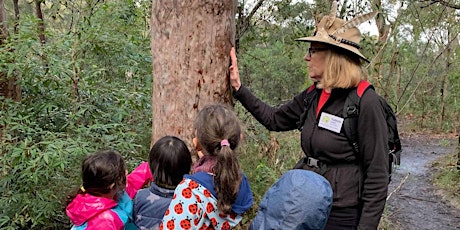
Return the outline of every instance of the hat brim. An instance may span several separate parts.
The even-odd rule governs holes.
[[[356,48],[348,45],[347,45],[340,43],[336,41],[331,38],[330,40],[326,40],[323,38],[316,36],[313,36],[309,37],[304,37],[296,39],[295,40],[295,41],[308,42],[318,42],[330,45],[343,49],[352,53],[356,55],[363,60],[369,63],[371,62]]]

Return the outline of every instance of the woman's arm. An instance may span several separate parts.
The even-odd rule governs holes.
[[[385,113],[383,108],[380,104],[378,96],[373,90],[367,90],[361,99],[358,126],[359,141],[361,154],[363,178],[364,178],[362,195],[363,207],[359,225],[359,229],[377,229],[385,205],[388,187],[389,179],[388,140],[388,132],[385,117]]]

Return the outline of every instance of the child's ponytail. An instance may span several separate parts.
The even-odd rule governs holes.
[[[223,105],[217,104],[204,107],[198,114],[195,124],[196,132],[198,141],[201,145],[205,154],[217,158],[216,163],[212,171],[214,175],[214,181],[217,198],[217,206],[219,211],[227,214],[231,213],[232,206],[236,199],[239,191],[239,186],[242,179],[242,173],[236,156],[234,151],[240,141],[241,129],[239,120],[234,112],[229,108]]]
[[[226,214],[231,214],[232,205],[235,201],[239,190],[239,186],[242,177],[238,160],[232,149],[228,140],[224,139],[225,140],[221,141],[220,151],[217,155],[217,162],[214,168],[215,175],[214,180],[216,186],[217,202],[218,209],[222,212]]]

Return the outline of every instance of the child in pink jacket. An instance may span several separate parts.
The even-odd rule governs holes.
[[[133,204],[132,199],[138,190],[152,180],[152,176],[149,168],[148,163],[144,162],[130,174],[126,176],[127,172],[124,160],[118,152],[114,151],[100,151],[85,158],[82,163],[82,177],[83,185],[77,190],[67,197],[67,204],[66,213],[73,225],[71,230],[111,229],[136,229],[132,219]]]

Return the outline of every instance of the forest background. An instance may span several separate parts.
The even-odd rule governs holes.
[[[147,158],[152,135],[152,73],[152,57],[150,47],[150,33],[151,1],[145,0],[28,0],[0,0],[0,208],[0,229],[68,229],[70,224],[64,212],[62,201],[68,191],[80,184],[80,163],[83,156],[101,149],[115,149],[121,152],[131,169]],[[345,1],[340,2],[340,17],[350,18],[373,9],[380,12],[375,21],[379,34],[365,34],[362,44],[364,55],[372,59],[367,67],[371,81],[381,95],[385,97],[396,112],[403,132],[459,133],[460,123],[460,102],[459,23],[460,2],[427,0],[409,1]],[[236,42],[242,81],[260,98],[272,105],[279,105],[310,85],[303,56],[308,48],[306,43],[295,42],[294,39],[311,34],[314,28],[314,19],[319,17],[320,12],[329,12],[330,1],[259,0],[252,2],[239,1],[236,19]],[[258,203],[266,190],[282,173],[291,168],[302,155],[296,131],[281,134],[268,132],[236,103],[235,109],[246,127],[245,142],[240,149],[240,161],[254,191],[255,204],[241,225],[241,229],[254,217]]]

